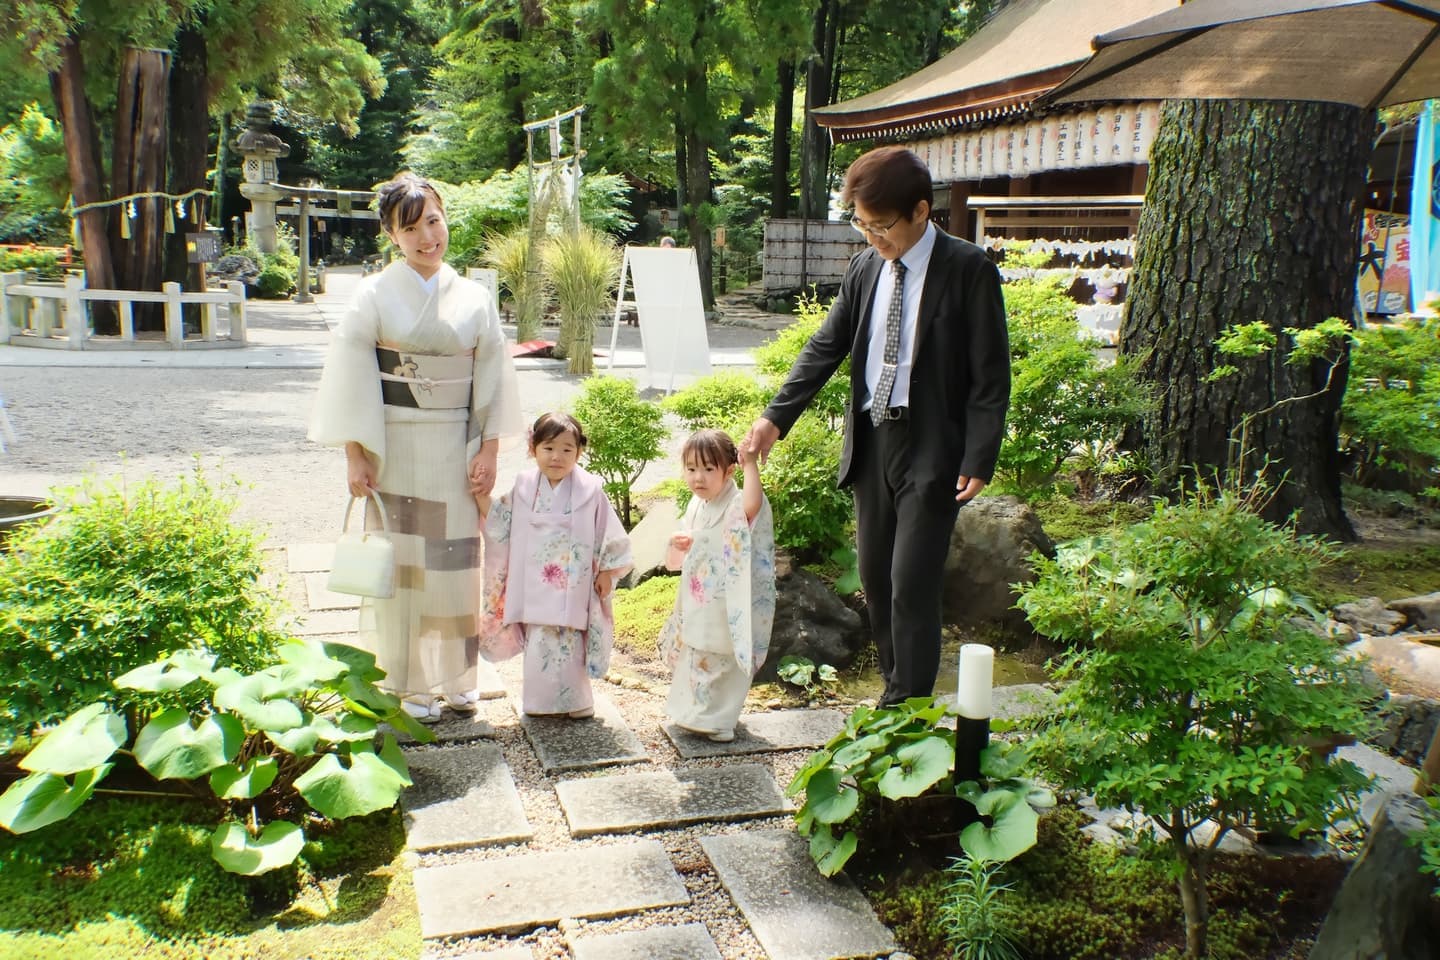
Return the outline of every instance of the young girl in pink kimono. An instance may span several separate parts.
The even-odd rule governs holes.
[[[481,653],[491,662],[507,659],[523,651],[523,712],[530,715],[593,716],[594,704],[590,680],[607,672],[613,639],[612,595],[616,582],[631,565],[629,540],[597,477],[577,465],[587,441],[580,423],[567,414],[546,413],[534,422],[528,446],[536,465],[517,476],[512,492],[496,500],[476,491],[485,545],[485,568],[481,615]]]
[[[721,431],[701,430],[689,438],[682,449],[684,479],[694,495],[683,517],[681,530],[671,537],[669,567],[682,570],[675,607],[657,642],[661,656],[674,670],[666,714],[677,726],[719,742],[731,741],[753,677],[767,654],[776,601],[773,516],[761,485],[758,460],[752,451],[743,460],[743,490],[733,482],[739,459],[734,441]]]

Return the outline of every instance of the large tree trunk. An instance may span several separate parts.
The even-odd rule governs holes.
[[[1357,234],[1374,114],[1333,104],[1235,101],[1178,101],[1168,102],[1154,143],[1120,350],[1138,361],[1141,378],[1156,387],[1157,403],[1125,443],[1143,453],[1160,492],[1173,493],[1199,473],[1208,479],[1241,459],[1246,476],[1225,478],[1244,483],[1267,458],[1267,479],[1281,485],[1266,514],[1280,520],[1298,511],[1301,530],[1347,540],[1355,536],[1341,506],[1337,436],[1348,359],[1343,356],[1327,389],[1328,364],[1289,365],[1284,347],[1267,357],[1237,363],[1243,373],[1209,383],[1209,372],[1230,360],[1217,354],[1214,341],[1228,325],[1263,321],[1274,330],[1311,327],[1331,316],[1352,316]],[[1232,447],[1249,415],[1245,452]],[[1321,393],[1260,414],[1286,399]]]
[[[208,155],[209,130],[208,93],[208,61],[205,40],[199,25],[187,22],[178,32],[175,57],[170,75],[170,108],[169,141],[170,161],[169,192],[179,195],[205,186]],[[188,262],[185,234],[202,230],[207,196],[198,195],[195,202],[186,202],[187,219],[175,219],[175,231],[166,237],[164,280],[180,283],[187,290],[202,290],[204,264]],[[186,324],[198,324],[200,305],[186,307]],[[202,215],[192,220],[187,214],[198,210]]]
[[[785,59],[777,63],[777,93],[775,103],[772,140],[772,165],[770,217],[782,220],[788,216],[791,192],[789,183],[790,165],[790,145],[795,79],[795,67],[793,61]]]
[[[816,124],[812,116],[813,109],[831,104],[838,21],[840,17],[839,0],[821,0],[817,8],[812,37],[815,51],[806,67],[805,121],[802,129],[801,216],[812,219],[825,219],[828,213],[828,170],[830,147],[828,132]]]
[[[52,91],[63,130],[67,164],[73,199],[76,207],[106,199],[102,168],[98,160],[100,153],[90,105],[85,92],[84,66],[76,38],[67,36],[60,46],[61,59],[58,72],[52,75]],[[92,289],[112,289],[115,285],[115,275],[106,228],[106,208],[95,208],[78,214],[79,229],[84,258],[87,286]],[[91,321],[97,333],[113,333],[118,331],[117,313],[103,303],[94,303],[91,312]]]
[[[706,65],[698,64],[693,67],[686,81],[687,108],[682,112],[681,125],[677,126],[677,140],[683,141],[683,150],[677,151],[677,178],[681,186],[680,202],[690,244],[696,253],[703,307],[707,312],[713,309],[712,268],[713,253],[711,229],[713,173],[708,139],[701,130],[708,100],[708,78]]]
[[[125,50],[121,67],[116,109],[112,172],[115,196],[166,190],[167,110],[169,52],[131,47]],[[126,210],[121,209],[112,238],[115,252],[116,281],[119,289],[159,291],[162,280],[165,251],[165,209],[168,204],[162,197],[133,200],[136,216],[125,225]],[[145,310],[137,303],[134,314],[137,329],[164,329],[163,312],[150,305]],[[121,227],[128,227],[129,238],[122,236]]]

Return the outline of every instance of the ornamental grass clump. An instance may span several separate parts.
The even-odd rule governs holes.
[[[63,511],[48,525],[32,525],[16,530],[0,558],[0,744],[11,742],[92,702],[102,701],[123,712],[188,704],[187,690],[157,696],[113,687],[112,678],[175,651],[200,646],[216,656],[221,666],[252,672],[268,664],[283,635],[274,625],[277,599],[263,582],[260,532],[232,521],[238,483],[216,484],[198,467],[170,484],[152,478],[104,485],[92,480],[54,494]]]
[[[1230,831],[1243,828],[1298,834],[1323,828],[1351,814],[1367,779],[1352,763],[1328,755],[1334,742],[1365,732],[1365,703],[1374,693],[1362,682],[1362,665],[1302,623],[1311,606],[1295,590],[1332,550],[1259,516],[1266,490],[1258,485],[1250,494],[1201,487],[1175,504],[1157,503],[1150,518],[1112,537],[1077,540],[1061,546],[1054,559],[1033,556],[1038,579],[1022,591],[1019,604],[1039,632],[1074,645],[1056,676],[1067,684],[1052,724],[1037,738],[1037,756],[1053,781],[1093,795],[1100,807],[1122,807],[1149,818],[1147,828],[1166,845],[1173,859],[1186,923],[1186,957],[1208,956],[1209,871],[1219,845]]]
[[[569,358],[568,371],[573,374],[590,374],[594,369],[593,355],[595,319],[613,304],[612,291],[617,284],[621,260],[620,250],[606,234],[586,226],[564,232],[548,238],[543,249],[544,271],[561,311],[561,332],[557,354]]]
[[[482,257],[484,263],[497,271],[500,283],[509,293],[516,311],[517,341],[522,343],[536,338],[540,332],[541,320],[547,294],[543,282],[543,274],[531,271],[532,246],[529,230],[524,227],[516,227],[505,233],[490,234],[485,241]]]

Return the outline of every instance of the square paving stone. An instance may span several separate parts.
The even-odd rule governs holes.
[[[639,762],[647,759],[643,745],[610,699],[597,691],[595,695],[595,716],[585,719],[521,716],[520,721],[546,773],[560,772]]]
[[[690,733],[673,724],[665,724],[661,727],[683,758],[687,759],[768,752],[796,749],[813,749],[822,746],[843,728],[845,716],[841,711],[829,709],[798,709],[743,714],[735,730],[735,739],[728,743],[717,743],[704,736]]]
[[[328,571],[333,567],[334,543],[291,544],[285,547],[287,571],[293,573]]]
[[[477,744],[471,746],[408,751],[405,756],[414,785],[401,794],[401,805],[404,812],[408,848],[423,851],[524,841],[533,837],[511,774],[497,745]]]
[[[819,873],[809,855],[807,843],[791,831],[756,831],[701,838],[701,845],[717,871],[720,880],[771,960],[839,960],[843,958],[870,958],[891,953],[899,949],[890,931],[876,919],[870,905],[847,879],[827,879]]]
[[[703,924],[692,923],[679,926],[661,926],[613,934],[577,938],[570,943],[574,960],[693,960],[722,960],[721,954]]]
[[[343,609],[305,613],[284,622],[283,628],[292,632],[298,636],[330,636],[345,635],[352,636],[358,633],[359,622],[358,609]]]
[[[338,593],[329,590],[326,584],[329,574],[321,572],[304,574],[308,609],[313,611],[358,608],[361,598],[355,595]]]
[[[789,809],[771,771],[757,764],[739,764],[726,767],[607,776],[563,781],[555,789],[575,837],[649,829],[676,827],[703,821],[735,820],[781,814]]]
[[[414,879],[423,936],[428,939],[495,933],[516,933],[557,924],[561,918],[606,918],[650,909],[687,904],[690,898],[661,844],[650,839],[562,852],[529,854],[416,869]]]

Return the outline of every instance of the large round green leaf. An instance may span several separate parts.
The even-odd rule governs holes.
[[[232,764],[227,764],[216,769],[210,774],[210,786],[217,796],[226,799],[250,799],[259,795],[274,782],[278,774],[278,763],[275,757],[253,757],[242,768]]]
[[[327,655],[319,644],[296,639],[282,644],[278,650],[279,659],[283,663],[300,667],[306,671],[315,683],[333,680],[350,669],[349,665],[341,660]]]
[[[108,760],[125,741],[127,732],[124,720],[100,702],[85,707],[68,717],[46,735],[42,741],[19,763],[21,768],[33,772],[67,776],[94,768]]]
[[[377,721],[355,714],[346,712],[337,724],[333,716],[323,715],[315,718],[312,725],[316,730],[321,740],[330,743],[357,742],[372,740],[377,730]]]
[[[854,741],[834,752],[833,763],[844,770],[849,770],[859,764],[867,762],[876,751],[883,750],[888,742],[887,738],[879,735],[868,735]]]
[[[950,773],[954,760],[954,751],[950,744],[938,737],[931,737],[906,744],[895,752],[896,765],[885,771],[877,783],[877,791],[888,800],[919,796]]]
[[[975,805],[981,815],[990,819],[989,825],[982,821],[970,824],[961,832],[959,840],[963,849],[975,860],[1007,862],[1034,846],[1037,840],[1038,815],[1026,801],[1024,793],[1016,790],[996,789],[983,794]]]
[[[368,750],[354,749],[347,758],[335,753],[325,754],[308,770],[294,781],[296,789],[316,811],[329,818],[338,819],[363,815],[392,806],[398,798],[400,791],[410,783],[408,773],[398,772],[393,763],[398,756],[398,747],[394,757],[385,757]],[[387,738],[387,746],[394,743],[392,738]]]
[[[212,857],[226,870],[240,875],[253,876],[289,865],[298,857],[305,844],[305,838],[300,826],[286,821],[275,821],[265,826],[257,838],[252,838],[244,826],[237,822],[231,821],[218,826],[211,838]]]
[[[321,649],[326,656],[340,661],[346,664],[352,673],[365,682],[373,683],[385,677],[385,672],[378,667],[375,655],[367,651],[345,644],[331,641],[320,643]]]
[[[320,739],[320,730],[316,725],[317,716],[305,711],[302,715],[302,724],[287,730],[281,731],[267,730],[266,735],[274,745],[297,757],[306,757],[315,753]]]
[[[97,785],[112,768],[113,764],[103,764],[91,770],[77,772],[73,784],[61,777],[48,773],[35,773],[14,783],[0,795],[0,825],[14,833],[26,833],[66,818],[87,800]]]
[[[842,772],[833,767],[828,767],[813,774],[807,784],[805,807],[813,813],[815,820],[822,824],[839,823],[849,818],[858,808],[859,792],[842,782]]]
[[[305,688],[302,684],[297,691],[295,676],[277,676],[274,667],[262,672],[227,683],[217,688],[214,697],[215,707],[235,713],[251,727],[269,732],[282,732],[299,726],[305,721],[302,712],[289,698]]]
[[[136,758],[146,770],[159,779],[194,779],[230,762],[239,750],[245,738],[244,728],[235,718],[223,714],[207,717],[196,727],[191,726],[189,712],[182,708],[171,708],[154,717],[137,737],[133,751]]]
[[[168,657],[167,659],[138,667],[123,674],[112,681],[116,687],[147,692],[170,692],[180,689],[201,678],[201,674],[176,666]]]
[[[822,826],[810,837],[809,852],[819,871],[824,876],[832,876],[840,871],[857,849],[858,839],[854,831],[848,831],[837,841],[828,826]]]

